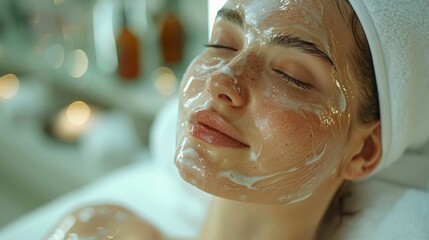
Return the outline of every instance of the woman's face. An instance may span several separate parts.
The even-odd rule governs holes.
[[[349,137],[355,123],[358,101],[357,87],[349,62],[350,53],[354,47],[353,34],[348,28],[335,1],[313,0],[233,0],[228,2],[218,14],[207,49],[192,62],[185,75],[181,87],[175,164],[184,179],[202,190],[221,197],[249,202],[290,204],[309,198],[321,185],[337,177],[339,168],[344,158],[350,155]]]

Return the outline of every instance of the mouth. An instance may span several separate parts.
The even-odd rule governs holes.
[[[188,130],[191,135],[203,141],[212,145],[220,147],[235,148],[248,148],[250,145],[246,144],[240,133],[220,115],[212,111],[206,110],[201,110],[192,114],[189,128]]]

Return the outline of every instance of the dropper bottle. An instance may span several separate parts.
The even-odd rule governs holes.
[[[160,33],[160,42],[164,63],[168,65],[174,65],[179,63],[182,61],[184,48],[184,33],[183,26],[181,21],[177,15],[178,11],[178,0],[168,0],[167,5],[165,9],[167,9],[162,19]]]
[[[121,10],[122,20],[122,26],[119,32],[117,39],[118,63],[118,72],[121,79],[129,81],[136,81],[140,74],[140,53],[139,40],[135,33],[134,33],[129,29],[125,1],[123,1]]]

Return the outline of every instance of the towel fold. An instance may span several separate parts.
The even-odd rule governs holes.
[[[374,173],[390,165],[398,159],[406,149],[417,147],[425,142],[429,136],[429,96],[429,20],[429,1],[425,0],[349,0],[352,6],[361,22],[369,43],[373,59],[379,96],[382,132],[382,161]]]

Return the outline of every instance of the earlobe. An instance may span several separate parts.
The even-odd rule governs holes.
[[[369,128],[364,131],[364,135],[361,139],[361,142],[359,143],[355,153],[344,167],[342,173],[342,177],[347,180],[355,180],[363,178],[369,175],[378,165],[381,159],[382,146],[381,143],[381,128],[380,121]]]

